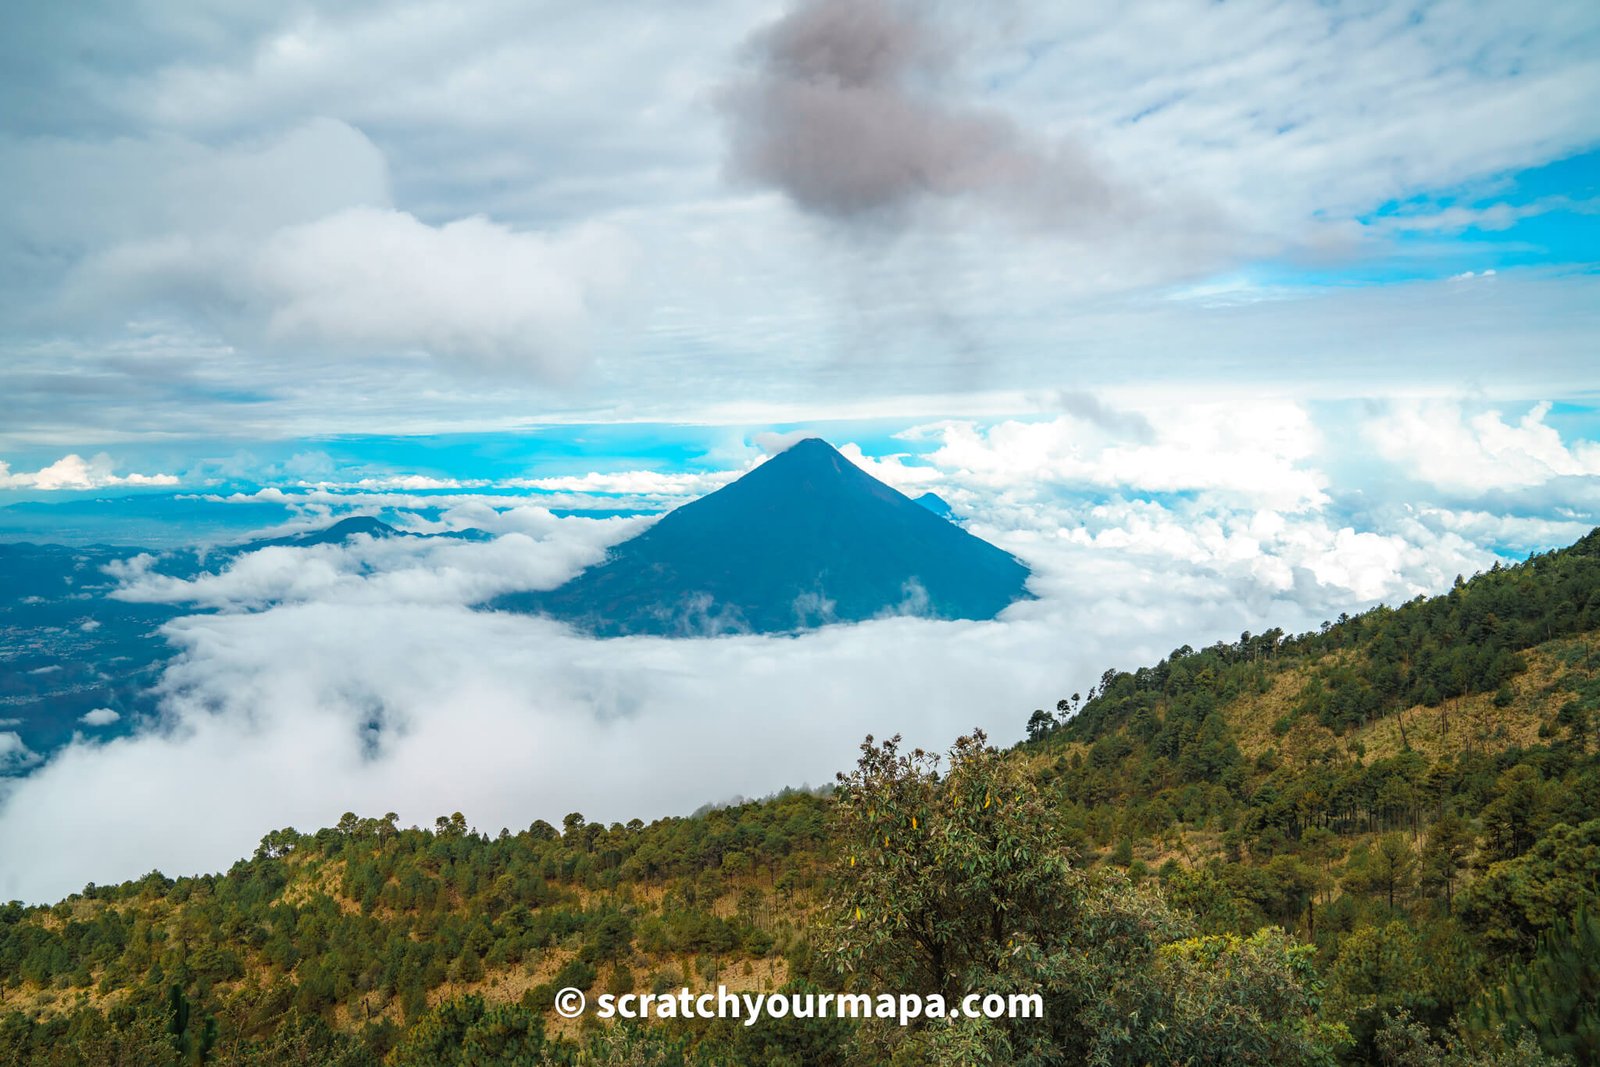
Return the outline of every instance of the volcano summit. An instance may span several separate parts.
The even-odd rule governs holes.
[[[745,632],[780,633],[897,614],[947,619],[988,619],[1027,594],[1028,569],[1021,562],[867,474],[822,440],[809,437],[724,488],[668,513],[643,534],[614,548],[607,559],[553,591],[510,594],[493,602],[494,608],[551,615],[602,637],[635,634],[698,636]]]

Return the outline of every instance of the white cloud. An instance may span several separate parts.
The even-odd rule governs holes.
[[[498,488],[513,490],[532,479],[484,480],[485,489],[470,489],[476,480],[463,480],[461,492],[403,491],[388,488],[386,479],[376,478],[366,487],[357,482],[319,484],[316,488],[259,490],[253,493],[205,494],[203,499],[220,503],[245,504],[261,500],[281,503],[297,513],[297,518],[280,527],[258,532],[258,536],[278,536],[326,526],[332,515],[357,509],[361,515],[373,515],[384,509],[407,511],[444,508],[439,522],[418,518],[409,519],[408,531],[430,533],[476,529],[492,532],[528,531],[530,527],[518,509],[550,510],[659,512],[683,503],[697,484],[708,492],[722,484],[720,473],[690,476],[681,484],[668,479],[639,481],[663,491],[638,494],[608,492],[603,490],[574,491],[494,492]],[[605,485],[610,475],[595,473],[595,484]],[[574,475],[579,484],[588,476]]]
[[[906,463],[907,453],[891,454],[875,457],[866,456],[858,445],[846,443],[838,448],[842,455],[873,477],[897,489],[906,495],[914,497],[937,487],[946,478],[942,471],[933,466]]]
[[[385,156],[370,139],[348,123],[322,116],[295,120],[273,136],[248,137],[219,146],[167,133],[99,139],[66,136],[31,138],[0,136],[0,165],[14,194],[0,205],[0,229],[18,248],[47,249],[75,256],[176,234],[258,237],[357,205],[388,206],[391,196]]]
[[[393,489],[409,491],[473,488],[485,486],[487,482],[480,480],[461,481],[457,479],[415,474],[363,478],[353,483],[321,482],[316,484],[323,488],[354,488],[371,491]]]
[[[476,216],[433,227],[404,212],[372,207],[351,207],[315,220],[283,227],[258,240],[179,233],[112,248],[86,263],[78,279],[79,301],[119,296],[126,302],[194,298],[229,311],[229,329],[243,342],[310,345],[383,354],[418,350],[471,368],[558,378],[571,377],[587,355],[592,315],[621,286],[631,254],[626,239],[613,227],[589,225],[558,233],[521,232]]]
[[[154,474],[132,473],[120,475],[114,473],[114,460],[102,452],[87,460],[76,454],[69,454],[35,472],[12,471],[8,463],[0,460],[0,489],[67,490],[81,490],[120,486],[145,487],[178,485],[180,478],[171,474],[158,473]]]
[[[481,827],[520,826],[575,810],[605,821],[685,811],[735,794],[760,795],[785,784],[823,783],[849,762],[862,733],[903,731],[913,743],[939,747],[976,722],[1003,738],[1017,736],[1028,711],[1088,684],[1108,663],[1145,660],[1198,635],[1226,636],[1259,622],[1227,600],[1224,584],[1199,572],[1155,582],[1143,568],[1129,569],[1133,582],[1063,656],[1075,604],[1019,604],[1008,623],[952,623],[899,619],[822,630],[800,638],[631,639],[597,642],[533,618],[476,612],[379,581],[392,600],[361,599],[334,585],[329,596],[252,613],[195,616],[170,627],[181,654],[164,678],[164,725],[129,737],[71,745],[34,773],[13,783],[0,806],[0,857],[27,857],[26,863],[0,861],[0,896],[44,900],[95,882],[135,877],[154,865],[171,872],[224,868],[271,826],[325,826],[345,811],[398,811],[406,822],[428,823],[440,812],[462,810]],[[203,805],[208,815],[184,835],[169,834],[170,812]],[[471,545],[488,558],[493,546]]]
[[[504,486],[579,493],[608,494],[635,494],[645,496],[700,496],[727,484],[742,474],[742,470],[701,473],[668,473],[640,470],[617,472],[592,472],[582,475],[575,475],[505,480],[498,483]]]
[[[722,0],[665,18],[642,4],[592,6],[544,19],[490,0],[353,10],[316,4],[209,17],[203,41],[188,20],[140,12],[105,30],[106,13],[56,12],[47,52],[15,67],[57,91],[21,86],[48,110],[0,145],[11,195],[0,204],[0,244],[16,255],[6,319],[18,337],[3,371],[10,434],[76,446],[91,433],[334,432],[498,425],[579,412],[623,419],[711,417],[715,409],[797,406],[813,418],[855,406],[882,411],[907,392],[956,394],[958,407],[923,408],[922,418],[971,414],[974,390],[1046,391],[1121,383],[1260,384],[1311,394],[1469,388],[1499,395],[1565,395],[1587,386],[1596,311],[1594,277],[1502,268],[1492,286],[1438,283],[1318,288],[1291,284],[1308,262],[1335,278],[1348,256],[1381,261],[1392,233],[1360,221],[1386,202],[1435,196],[1589,148],[1599,137],[1594,5],[1412,10],[1380,2],[1356,12],[1215,5],[1024,4],[998,22],[943,4],[935,16],[967,53],[938,90],[958,107],[1007,114],[1030,143],[1080,142],[1162,202],[1204,204],[1217,225],[1119,232],[1087,248],[1027,237],[958,214],[948,232],[839,247],[771,196],[747,196],[722,181],[723,142],[711,98],[740,64],[739,42],[779,13],[770,5]],[[487,390],[466,369],[569,370],[593,344],[593,373],[556,397],[532,383]],[[592,235],[595,224],[628,234],[635,268],[615,308],[593,309],[626,258]],[[532,295],[487,261],[547,267],[554,284]],[[1521,211],[1483,196],[1480,221],[1498,224]],[[80,52],[106,56],[94,79],[81,78]],[[363,243],[403,250],[390,263],[362,253]],[[1275,282],[1218,283],[1251,269]],[[331,284],[306,257],[326,255]],[[1440,276],[1481,264],[1450,259]],[[1206,298],[1166,300],[1173,286]]]
[[[26,746],[16,731],[0,731],[0,772],[11,774],[28,767],[39,761],[39,757]],[[0,788],[0,807],[4,804],[5,792]],[[14,724],[13,720],[8,720],[0,725]]]
[[[1057,486],[1120,488],[1139,493],[1204,492],[1222,494],[1264,507],[1294,511],[1315,508],[1327,501],[1325,476],[1308,464],[1319,443],[1318,431],[1304,408],[1293,402],[1262,400],[1245,406],[1202,404],[1136,409],[1149,433],[1108,433],[1103,421],[1070,414],[1046,421],[1003,421],[985,429],[972,422],[946,422],[909,430],[902,436],[939,443],[925,458],[959,482],[1029,494]]]
[[[1576,516],[1584,513],[1578,509],[1565,507],[1560,510],[1566,517],[1529,516],[1497,513],[1475,508],[1458,509],[1423,505],[1415,509],[1417,522],[1431,528],[1456,534],[1472,545],[1519,546],[1526,550],[1539,550],[1573,543],[1594,529],[1596,523]],[[1596,506],[1593,517],[1600,520],[1600,507]],[[1600,493],[1596,494],[1592,503],[1600,506]]]
[[[111,725],[121,720],[121,714],[112,709],[102,707],[93,709],[80,717],[80,721],[89,726],[96,727]]]
[[[1472,492],[1540,486],[1557,478],[1600,476],[1600,442],[1581,440],[1566,444],[1557,430],[1544,421],[1552,406],[1547,402],[1537,403],[1511,424],[1498,409],[1469,413],[1460,403],[1440,402],[1390,403],[1386,411],[1366,421],[1365,434],[1384,457],[1402,466],[1412,476],[1440,488]]]
[[[186,580],[152,571],[153,558],[147,555],[109,565],[108,571],[123,582],[113,596],[126,601],[186,604],[225,610],[256,610],[275,604],[317,602],[359,603],[380,606],[402,604],[476,604],[509,591],[552,588],[605,557],[606,547],[639,531],[649,520],[558,518],[542,508],[525,507],[502,519],[500,525],[520,524],[526,532],[508,532],[485,544],[440,538],[356,536],[347,543],[299,547],[273,546],[246,553],[221,571]]]
[[[275,234],[249,268],[268,306],[267,331],[274,338],[385,348],[416,348],[483,367],[569,375],[583,354],[594,306],[620,287],[630,255],[625,238],[612,227],[588,226],[557,234],[518,232],[476,216],[433,228],[402,212],[353,209]]]
[[[1402,232],[1445,232],[1458,233],[1464,230],[1502,231],[1510,228],[1521,220],[1556,211],[1572,211],[1592,215],[1600,206],[1600,200],[1577,201],[1562,196],[1542,198],[1525,204],[1494,203],[1483,206],[1467,206],[1457,205],[1442,209],[1385,216],[1373,223],[1374,228]],[[1492,276],[1495,272],[1489,269],[1484,275]]]
[[[1028,5],[1028,35],[1049,41],[1044,56],[1020,46],[981,73],[1013,73],[1011,98],[1028,100],[1033,114],[1096,131],[1099,149],[1124,169],[1206,189],[1236,219],[1249,220],[1267,235],[1310,234],[1316,214],[1334,221],[1329,238],[1339,239],[1339,222],[1425,188],[1438,188],[1588,148],[1600,131],[1580,101],[1600,90],[1600,69],[1591,61],[1597,14],[1585,4],[1536,9],[1511,6],[1433,9],[1420,16],[1405,4],[1371,4],[1358,11],[1214,6],[1197,0],[1161,5]]]

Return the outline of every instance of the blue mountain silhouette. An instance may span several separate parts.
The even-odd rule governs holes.
[[[865,473],[820,438],[805,439],[722,489],[668,513],[643,534],[613,549],[608,559],[553,591],[510,594],[492,603],[501,609],[548,614],[598,635],[651,634],[694,636],[739,632],[776,633],[905,613],[945,619],[989,619],[1024,596],[1029,569],[1011,555],[976,537]]]

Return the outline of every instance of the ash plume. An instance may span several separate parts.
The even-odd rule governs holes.
[[[1001,112],[948,99],[943,90],[958,57],[955,45],[913,5],[892,0],[801,0],[794,9],[750,38],[751,71],[722,90],[721,103],[729,128],[729,175],[779,190],[804,212],[837,222],[903,223],[916,208],[930,201],[966,199],[1019,215],[1034,225],[1088,227],[1126,208],[1082,148],[1070,144],[1037,142]]]

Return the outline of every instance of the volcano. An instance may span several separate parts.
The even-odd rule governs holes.
[[[870,476],[821,439],[809,437],[721,489],[665,515],[644,533],[614,548],[606,559],[555,590],[511,594],[494,601],[492,608],[549,615],[599,636],[639,635],[706,636],[728,633],[781,633],[902,614],[945,619],[988,619],[1027,594],[1028,568],[1017,559]]]

